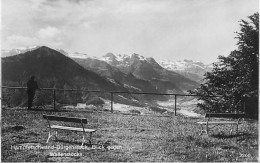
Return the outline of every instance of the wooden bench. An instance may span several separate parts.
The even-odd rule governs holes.
[[[241,121],[242,117],[243,119],[245,114],[241,114],[225,113],[208,113],[204,116],[208,119],[206,121],[198,122],[196,122],[200,125],[201,129],[201,133],[202,135],[204,131],[207,135],[209,131],[209,126],[213,126],[213,127],[217,125],[231,125],[232,128],[232,125],[236,125],[236,133],[238,133],[238,127],[240,123],[241,125],[240,119]],[[230,134],[232,134],[232,129],[231,127]],[[213,117],[215,119],[212,121]],[[205,126],[204,128],[202,127]],[[224,118],[226,119],[223,119]]]
[[[65,130],[78,132],[82,132],[83,134],[82,141],[82,145],[84,144],[85,140],[85,133],[89,133],[90,134],[89,139],[89,143],[91,143],[91,139],[92,135],[96,130],[97,129],[88,129],[84,127],[84,124],[87,124],[88,122],[86,118],[68,117],[61,116],[47,115],[44,114],[43,117],[45,119],[47,119],[49,131],[49,135],[47,140],[46,143],[48,143],[49,139],[53,136],[55,136],[56,141],[57,139],[57,130]],[[65,126],[53,125],[50,124],[50,121],[56,121],[69,122],[80,123],[81,125],[81,127],[80,128],[74,127]],[[53,132],[53,131],[55,131],[54,135]]]

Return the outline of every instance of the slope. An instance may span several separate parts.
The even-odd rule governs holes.
[[[3,85],[7,83],[14,85],[24,85],[29,76],[33,74],[40,80],[38,81],[42,87],[52,87],[63,88],[65,85],[72,88],[82,88],[102,90],[120,90],[124,88],[118,87],[104,78],[91,71],[86,70],[71,59],[65,56],[57,51],[44,46],[43,46],[34,50],[26,52],[26,53],[8,57],[2,58],[2,75]]]
[[[113,80],[117,83],[122,83],[124,86],[125,87],[132,91],[137,92],[154,92],[154,93],[158,92],[154,86],[152,86],[150,82],[146,80],[138,79],[130,73],[131,74],[126,74],[121,71],[116,67],[109,64],[103,61],[97,59],[89,58],[82,59],[80,58],[72,58],[73,60],[86,69],[89,70],[93,71],[112,80]]]
[[[135,53],[130,56],[124,55],[116,56],[110,53],[108,54],[103,57],[103,60],[112,65],[115,66],[125,73],[130,73],[137,77],[138,78],[151,81],[154,86],[159,90],[161,90],[161,92],[165,92],[165,90],[168,90],[172,92],[178,93],[195,88],[198,84],[198,83],[187,78],[175,72],[171,71],[168,70],[162,67],[152,58],[146,58],[140,55]],[[163,83],[167,82],[167,84],[166,85]]]

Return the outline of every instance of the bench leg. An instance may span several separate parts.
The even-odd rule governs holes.
[[[84,145],[85,139],[85,133],[83,131],[83,135],[81,136],[83,136],[82,141],[82,147]]]
[[[55,136],[54,134],[55,140],[57,140],[57,139],[58,134],[56,130],[55,132]]]
[[[200,135],[202,135],[204,130],[203,129],[203,125],[200,125],[200,129],[201,129]]]
[[[85,140],[85,133],[83,132],[82,145],[83,147]],[[92,134],[94,133],[90,132],[89,140],[89,144],[91,144]]]
[[[201,130],[200,136],[201,135],[205,132],[207,135],[208,133],[208,128],[206,124],[205,126],[205,130],[203,127],[204,125],[202,124],[201,126],[200,124]]]
[[[231,128],[230,133],[231,136],[233,131],[233,130]]]
[[[49,133],[46,143],[48,143],[49,140],[52,135],[50,134],[50,130]]]
[[[50,138],[53,136],[55,137],[55,140],[57,140],[57,131],[55,131],[55,134],[51,134],[51,129],[49,132],[48,138],[46,142],[47,143],[48,143]]]
[[[92,132],[90,132],[89,144],[91,144],[92,134]]]
[[[233,129],[233,125],[231,123],[231,128],[230,133],[231,135],[233,131],[232,127]],[[238,134],[238,124],[236,124],[236,134]]]

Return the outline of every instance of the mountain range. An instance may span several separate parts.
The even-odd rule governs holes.
[[[187,60],[188,59],[181,61],[161,60],[159,60],[158,63],[163,67],[167,69],[167,70],[174,71],[192,80],[199,82],[203,79],[204,75],[206,72],[210,72],[212,70],[213,66],[212,64],[205,64],[201,62],[197,61]]]
[[[133,90],[120,82],[115,82],[115,80],[100,75],[92,71],[86,69],[77,63],[75,61],[56,50],[43,46],[33,50],[29,50],[24,53],[19,54],[2,58],[2,85],[7,86],[22,86],[26,87],[26,83],[31,75],[35,75],[40,88],[48,88],[71,89],[89,90],[112,91],[128,92]],[[79,102],[79,101],[83,102],[86,97],[94,98],[98,95],[95,93],[79,92],[57,91],[56,96],[57,102],[64,103]],[[154,97],[142,96],[137,96],[130,94],[122,94],[124,95],[114,94],[114,102],[122,102],[126,104],[138,105],[145,102],[156,99]],[[16,95],[18,96],[13,96],[13,90],[6,90],[5,88],[4,93],[5,99],[11,99],[13,105],[14,102],[24,105],[26,98],[25,94],[21,92]],[[52,100],[52,93],[49,91],[40,91],[39,97],[37,97],[50,104]],[[98,93],[100,94],[97,96],[110,99],[110,93]],[[157,90],[151,88],[151,91],[159,92]],[[163,97],[158,98],[163,100]]]
[[[136,78],[133,74],[130,73],[126,74],[121,71],[116,67],[112,66],[109,64],[103,61],[97,59],[89,58],[85,59],[77,58],[72,58],[73,60],[83,67],[88,70],[93,71],[102,76],[105,76],[107,79],[116,84],[122,83],[129,91],[134,92],[157,92],[159,91],[155,89],[150,82],[145,80]]]
[[[198,86],[199,83],[203,76],[203,74],[211,69],[210,65],[206,65],[201,62],[194,62],[190,60],[178,61],[157,61],[153,58],[150,57],[146,58],[141,55],[133,53],[132,55],[118,54],[108,53],[101,57],[92,57],[82,53],[68,53],[61,49],[51,49],[60,55],[70,59],[82,68],[83,68],[89,73],[91,72],[110,83],[115,87],[120,87],[120,90],[125,90],[139,92],[149,92],[172,93],[183,93]],[[11,59],[5,56],[21,56],[19,54],[33,53],[30,59],[33,60],[32,56],[37,56],[38,52],[34,52],[40,49],[50,49],[48,47],[33,47],[29,48],[24,48],[9,50],[2,50],[2,55],[3,73],[5,72],[6,62]],[[104,87],[98,85],[98,83],[93,80],[88,85],[96,89],[96,88],[103,89]],[[72,76],[78,72],[70,74],[60,70],[60,72],[64,73],[63,77],[68,78],[72,75]],[[29,74],[30,71],[27,69],[18,74],[26,77],[25,73]],[[63,65],[59,67],[52,67],[52,69],[62,69]],[[62,82],[72,86],[72,82]],[[3,79],[10,78],[3,74]],[[72,70],[65,70],[72,73]],[[67,69],[75,69],[70,67]],[[50,57],[49,60],[53,60]],[[49,61],[53,63],[55,61]],[[59,63],[55,64],[59,66]],[[60,79],[56,81],[62,80]]]
[[[205,64],[199,61],[194,61],[186,59],[181,61],[180,60],[176,61],[170,60],[156,60],[157,63],[164,68],[168,70],[176,72],[192,80],[200,83],[204,76],[203,75],[207,72],[211,71],[214,65],[210,64]],[[121,67],[122,70],[124,66],[124,65],[128,65],[131,57],[131,56],[132,55],[107,53],[107,54],[101,57],[95,57],[87,55],[87,54],[75,52],[73,53],[69,53],[65,51],[62,49],[54,49],[57,51],[71,58],[79,58],[83,59],[90,58],[104,61],[110,64],[115,65]],[[38,46],[35,46],[31,47],[25,47],[14,49],[8,50],[2,49],[1,52],[1,56],[3,57],[15,55],[29,51],[30,51],[40,47]],[[140,55],[139,54],[140,59],[144,59],[146,58]]]
[[[181,61],[163,60],[156,60],[157,63],[162,67],[170,71],[173,71],[178,73],[187,78],[197,82],[201,83],[205,73],[211,71],[214,65],[210,64],[205,64],[199,61],[195,61],[184,59],[186,60]],[[101,57],[95,57],[87,55],[87,54],[75,52],[76,53],[62,53],[72,58],[78,58],[83,59],[90,58],[99,60],[104,61],[112,65],[120,68],[123,72],[127,72],[127,68],[130,63],[130,59],[132,55],[107,53],[107,54]],[[145,61],[145,57],[141,56],[142,55],[135,54],[139,60]],[[154,58],[150,58],[151,60]]]
[[[21,54],[2,58],[2,81],[3,85],[10,84],[14,85],[25,86],[27,80],[33,73],[39,80],[41,87],[49,87],[64,88],[65,86],[71,88],[85,88],[101,90],[127,90],[122,87],[116,86],[108,80],[92,71],[87,70],[82,67],[75,62],[70,58],[53,49],[44,46],[33,50],[31,50]]]
[[[140,55],[135,53],[130,56],[126,55],[115,55],[111,53],[109,53],[99,59],[102,60],[115,67],[116,67],[123,72],[127,74],[131,73],[132,74],[137,78],[149,81],[159,90],[164,93],[180,93],[187,90],[195,88],[195,87],[199,84],[173,71],[168,70],[159,65],[152,57],[146,58]],[[168,84],[162,84],[166,82],[168,82]]]

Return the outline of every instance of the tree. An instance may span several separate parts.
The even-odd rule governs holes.
[[[200,85],[200,87],[190,92],[202,97],[198,98],[204,102],[198,104],[199,107],[207,111],[212,112],[226,112],[243,111],[243,107],[240,106],[245,100],[250,99],[254,99],[254,103],[258,103],[258,93],[259,53],[259,13],[256,13],[248,17],[250,21],[240,20],[240,32],[236,32],[238,41],[237,43],[238,47],[237,50],[232,51],[227,57],[223,56],[218,57],[219,62],[213,64],[213,71],[205,74],[204,83]],[[250,114],[254,114],[259,109],[252,110],[252,108],[246,108],[246,112]],[[214,97],[205,97],[207,96],[216,96]]]

